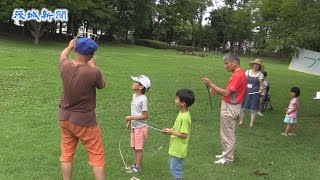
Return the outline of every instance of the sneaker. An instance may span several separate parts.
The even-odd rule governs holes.
[[[285,133],[282,133],[280,134],[286,137],[289,135]]]
[[[222,158],[214,162],[215,164],[219,164],[223,165],[229,163],[224,159]]]
[[[294,133],[288,133],[289,136],[296,136],[296,134]]]
[[[257,112],[257,113],[259,116],[263,116],[263,114],[261,112]]]
[[[222,153],[221,155],[218,155],[214,156],[218,159],[221,159],[223,157]]]
[[[141,168],[133,167],[131,169],[126,171],[128,173],[137,173],[141,171]]]
[[[133,177],[129,180],[141,180],[135,177]]]
[[[126,171],[131,171],[132,168],[135,167],[135,164],[132,165],[125,168]]]

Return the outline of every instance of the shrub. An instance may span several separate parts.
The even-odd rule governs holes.
[[[203,50],[204,49],[200,47],[196,47],[195,50],[196,51],[202,52]]]
[[[176,48],[175,49],[178,51],[182,51],[185,52],[183,51],[191,52],[195,51],[195,48],[191,46],[187,46],[179,45],[174,47]]]
[[[161,49],[168,49],[169,47],[169,45],[167,43],[159,41],[146,39],[136,39],[135,42],[135,44],[148,47],[152,48]]]

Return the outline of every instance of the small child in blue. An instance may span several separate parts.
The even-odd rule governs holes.
[[[169,160],[170,170],[173,176],[174,180],[182,180],[183,173],[182,166],[183,160],[187,155],[187,150],[191,127],[191,117],[188,108],[195,102],[195,97],[193,91],[186,89],[181,89],[176,92],[175,104],[180,110],[180,111],[175,121],[174,125],[172,129],[167,128],[163,129],[163,134],[170,135],[169,156]]]
[[[292,97],[290,102],[288,108],[286,108],[286,113],[284,121],[287,124],[284,133],[281,134],[285,136],[291,135],[295,135],[294,132],[294,131],[296,127],[298,110],[299,108],[299,99],[300,91],[299,87],[292,87],[291,90],[291,97]]]

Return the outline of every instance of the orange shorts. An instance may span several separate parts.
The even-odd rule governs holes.
[[[104,166],[105,162],[105,157],[100,128],[98,126],[86,127],[79,126],[68,121],[60,121],[61,135],[61,154],[60,161],[70,163],[73,161],[74,154],[77,146],[79,139],[86,149],[88,153],[89,159],[89,164],[94,167],[98,166],[99,167]]]
[[[147,138],[148,131],[148,127],[146,125],[145,127],[139,128],[131,128],[131,147],[137,150],[142,150]]]

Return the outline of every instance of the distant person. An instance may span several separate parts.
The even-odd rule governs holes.
[[[263,111],[264,101],[266,97],[268,89],[269,89],[269,84],[267,80],[266,79],[268,74],[267,71],[262,71],[262,73],[264,77],[262,84],[262,91],[260,95],[260,110],[257,114],[260,116],[263,116],[262,111]]]
[[[300,101],[299,99],[300,91],[299,87],[292,87],[290,91],[291,91],[291,100],[289,104],[288,108],[286,108],[286,114],[284,120],[285,123],[287,124],[284,132],[282,133],[281,134],[285,136],[291,135],[295,135],[296,124],[298,119],[297,116],[299,108]]]
[[[141,167],[143,158],[143,148],[147,138],[148,130],[148,126],[146,121],[149,115],[148,112],[148,102],[147,97],[145,94],[151,86],[151,81],[147,76],[141,75],[137,77],[131,77],[133,81],[132,88],[135,92],[132,97],[131,108],[131,115],[124,118],[127,120],[126,128],[131,128],[131,147],[133,148],[134,156],[134,161],[133,165],[129,166],[126,170],[127,173],[137,173],[141,171]]]
[[[243,53],[246,54],[247,50],[247,48],[245,44],[243,47]]]
[[[251,111],[250,125],[248,126],[252,129],[256,118],[257,112],[259,112],[260,108],[260,96],[262,92],[263,88],[263,84],[264,76],[262,72],[264,68],[263,61],[260,59],[254,59],[256,60],[250,62],[249,64],[251,68],[251,69],[246,71],[245,73],[247,77],[247,90],[246,94],[242,107],[239,125],[243,125],[245,117],[246,111],[249,110]]]
[[[223,164],[230,163],[234,161],[234,156],[236,140],[236,123],[240,116],[241,106],[244,99],[247,87],[246,76],[244,70],[240,66],[240,60],[237,54],[232,53],[228,53],[223,56],[226,71],[233,73],[229,80],[226,89],[220,88],[209,79],[207,78],[203,78],[204,83],[206,86],[211,88],[210,90],[212,94],[218,94],[224,97],[221,102],[220,123],[220,133],[222,149],[222,154],[216,155],[217,161],[214,162],[217,164]]]
[[[102,141],[101,130],[97,124],[95,111],[96,105],[96,88],[101,89],[105,87],[105,82],[101,72],[96,65],[96,63],[93,56],[98,47],[94,41],[88,38],[78,38],[70,41],[69,45],[61,52],[59,64],[63,90],[59,106],[59,116],[61,132],[61,155],[60,159],[63,179],[68,180],[72,179],[72,163],[78,142],[81,142],[87,151],[89,158],[89,164],[92,166],[94,175],[96,180],[105,180],[105,158],[104,149]],[[75,57],[73,60],[69,59],[70,53],[75,47]]]
[[[169,162],[170,170],[174,180],[182,180],[183,174],[183,160],[186,158],[191,128],[191,118],[189,108],[195,101],[195,97],[193,91],[186,89],[181,89],[176,92],[175,104],[180,110],[172,129],[168,128],[163,129],[163,134],[170,135],[169,156]]]

